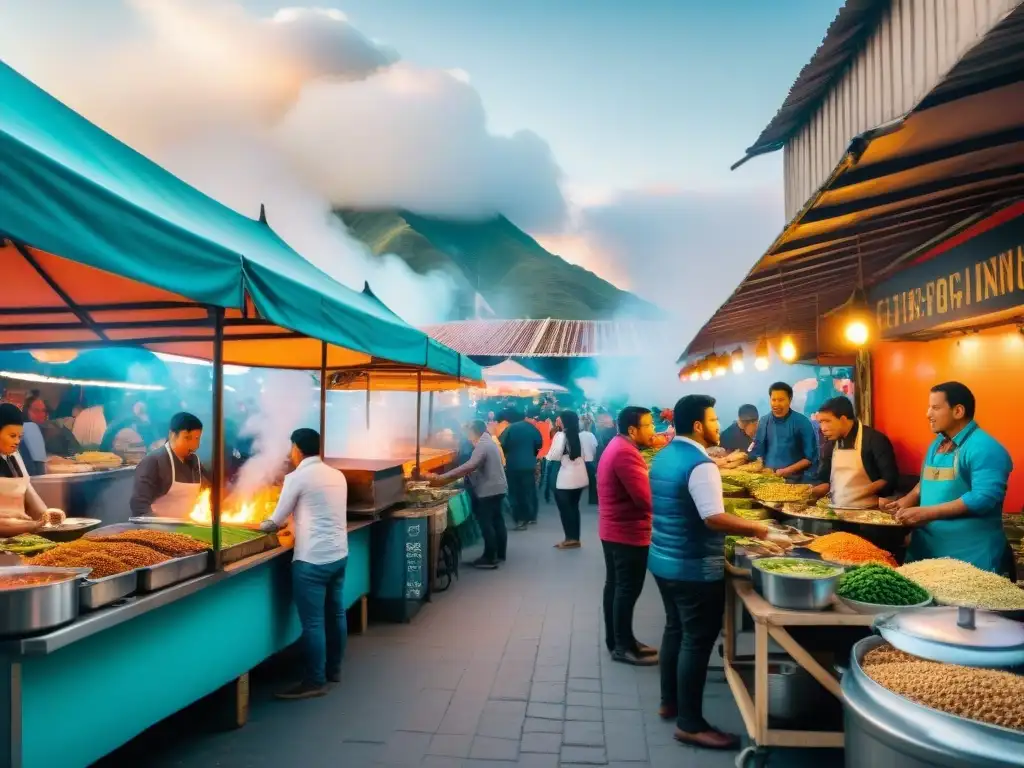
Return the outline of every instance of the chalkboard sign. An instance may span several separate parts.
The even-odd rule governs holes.
[[[408,520],[406,524],[405,549],[405,578],[404,595],[406,600],[420,600],[424,599],[427,580],[426,563],[427,547],[427,519],[422,519]]]

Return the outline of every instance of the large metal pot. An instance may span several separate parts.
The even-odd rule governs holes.
[[[79,613],[79,583],[91,570],[86,568],[69,568],[16,566],[0,568],[0,576],[25,574],[54,573],[65,577],[61,581],[15,588],[0,589],[0,636],[12,637],[33,634],[46,631],[74,621]]]
[[[859,641],[854,647],[849,670],[843,674],[841,686],[844,694],[845,744],[845,765],[849,768],[965,768],[1007,768],[1024,766],[1024,735],[1015,731],[972,721],[919,705],[882,687],[869,678],[862,669],[861,662],[867,653],[885,642],[881,637],[873,636]]]

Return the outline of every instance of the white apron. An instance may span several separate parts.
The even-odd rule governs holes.
[[[184,520],[188,519],[198,499],[201,489],[201,482],[197,483],[180,482],[176,481],[175,458],[168,443],[164,447],[167,452],[171,462],[171,470],[172,480],[170,488],[167,493],[152,502],[151,506],[154,517],[161,517]],[[197,464],[201,475],[201,464],[197,456]]]
[[[18,478],[12,478],[0,477],[0,518],[26,520],[31,519],[26,512],[26,496],[29,490],[30,479],[29,474],[20,455],[16,451],[10,458],[19,468],[22,476]]]
[[[830,485],[833,506],[846,509],[876,508],[879,500],[869,489],[872,482],[865,470],[862,454],[862,442],[865,429],[864,424],[858,424],[858,431],[853,450],[839,449],[838,444],[833,449]]]

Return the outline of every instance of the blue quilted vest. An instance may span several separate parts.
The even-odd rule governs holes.
[[[657,453],[650,470],[650,479],[653,497],[653,529],[648,561],[649,570],[656,576],[673,581],[716,581],[724,578],[724,535],[710,530],[701,518],[689,491],[688,484],[692,471],[701,464],[712,463],[711,459],[695,445],[678,438]]]

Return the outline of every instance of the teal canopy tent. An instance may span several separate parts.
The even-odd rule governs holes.
[[[247,218],[216,202],[95,126],[0,61],[0,239],[0,263],[10,290],[0,302],[0,349],[128,345],[212,360],[214,315],[222,308],[225,363],[313,369],[325,363],[321,341],[327,342],[327,368],[341,368],[377,359],[451,372],[453,353],[402,321],[374,298],[340,285],[292,250],[264,222]]]

